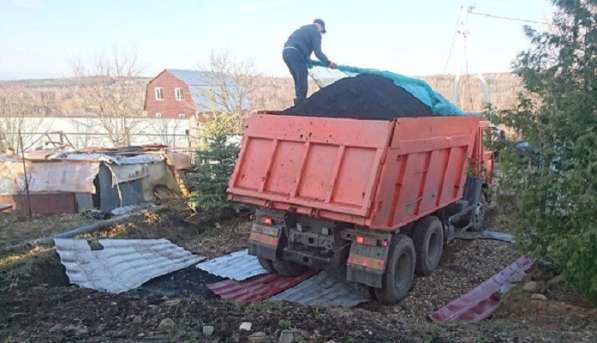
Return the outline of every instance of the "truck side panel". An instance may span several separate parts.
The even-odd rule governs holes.
[[[473,143],[480,118],[469,116],[445,118],[401,118],[397,122],[392,141],[382,173],[375,200],[375,207],[367,223],[370,227],[382,230],[391,230],[404,225],[460,199],[462,195],[466,172],[472,155]]]

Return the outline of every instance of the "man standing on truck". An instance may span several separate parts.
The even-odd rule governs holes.
[[[321,49],[321,34],[326,33],[325,24],[322,19],[315,19],[313,24],[303,26],[292,33],[284,45],[283,54],[283,58],[293,78],[295,87],[295,97],[294,101],[295,105],[303,101],[306,97],[308,89],[308,62],[310,57],[313,52],[320,61],[332,68],[336,68],[336,64],[330,61]]]

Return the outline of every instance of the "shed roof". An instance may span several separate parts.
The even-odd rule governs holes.
[[[188,85],[194,103],[198,112],[220,112],[229,110],[225,104],[241,102],[241,108],[245,110],[250,108],[250,103],[248,99],[242,98],[242,89],[230,74],[219,73],[208,71],[178,69],[167,69],[165,70]]]

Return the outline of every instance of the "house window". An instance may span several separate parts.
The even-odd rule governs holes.
[[[186,118],[186,114],[184,113],[180,113],[179,112],[178,117],[182,119],[182,118]]]
[[[154,89],[155,93],[155,99],[159,101],[163,100],[163,92],[161,87],[157,87]]]
[[[161,118],[162,117],[162,113],[158,112],[155,113],[155,118]]]
[[[182,101],[183,99],[183,93],[181,88],[175,88],[175,97],[176,101]]]

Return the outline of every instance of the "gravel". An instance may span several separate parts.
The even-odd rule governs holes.
[[[407,297],[399,305],[384,306],[377,303],[370,303],[361,306],[365,309],[390,315],[420,320],[424,320],[432,313],[454,299],[460,296],[495,274],[513,262],[519,256],[511,244],[503,242],[486,240],[461,241],[457,240],[449,244],[444,251],[444,255],[438,269],[428,276],[417,276],[413,287]]]
[[[429,314],[498,272],[519,256],[510,243],[486,240],[453,241],[447,248],[438,270],[426,277],[417,277],[409,296],[398,305],[386,306],[373,302],[352,309],[336,308],[318,308],[289,303],[266,302],[243,305],[220,300],[207,293],[201,285],[212,280],[210,276],[189,268],[155,280],[135,291],[114,295],[69,286],[63,281],[64,273],[54,253],[37,256],[27,269],[14,270],[2,276],[12,275],[0,293],[0,341],[14,342],[27,341],[67,341],[71,340],[104,341],[137,341],[142,338],[160,341],[190,341],[204,338],[204,327],[214,327],[209,338],[223,342],[246,342],[252,333],[261,332],[275,340],[287,329],[298,330],[308,341],[319,342],[371,341],[376,342],[398,341],[409,342],[476,342],[480,336],[489,342],[533,342],[538,341],[559,342],[563,341],[592,342],[597,335],[594,310],[588,310],[562,302],[553,302],[551,294],[546,301],[530,300],[531,293],[520,291],[520,298],[513,298],[500,308],[494,319],[475,324],[453,323],[438,325],[426,320]],[[163,232],[170,232],[169,237],[177,243],[215,254],[223,250],[238,248],[238,242],[228,242],[225,247],[211,248],[226,241],[239,238],[242,243],[248,233],[246,221],[221,224],[224,230],[208,229],[198,235],[194,229],[166,225],[174,222],[157,220],[155,224],[135,223],[128,233],[139,238],[149,231],[156,236]],[[238,330],[242,322],[252,322],[251,332]],[[239,229],[225,230],[235,225]]]

